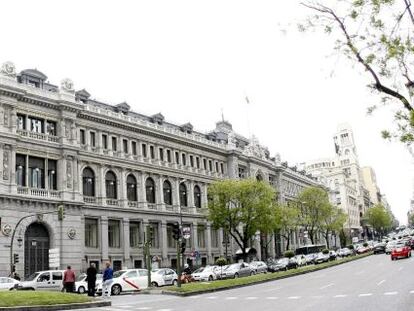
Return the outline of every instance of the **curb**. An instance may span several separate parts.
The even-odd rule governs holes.
[[[372,253],[368,253],[370,254],[360,256],[360,257],[351,260],[339,262],[333,265],[329,266],[320,266],[320,268],[305,271],[301,271],[294,274],[277,277],[271,279],[259,280],[259,281],[246,284],[241,284],[225,287],[218,288],[208,289],[202,291],[188,292],[180,292],[164,290],[161,291],[161,294],[174,296],[185,297],[192,296],[209,293],[233,289],[265,283],[275,281],[282,279],[293,277],[314,272],[334,267],[361,259],[365,258],[372,255]]]
[[[17,311],[54,311],[65,310],[80,309],[89,308],[102,307],[111,306],[111,301],[97,301],[95,302],[80,303],[64,304],[51,305],[31,306],[27,306],[5,307],[0,307],[0,311],[12,311],[10,310]]]

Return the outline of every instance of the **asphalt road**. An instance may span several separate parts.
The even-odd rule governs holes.
[[[387,311],[394,310],[403,311],[414,310],[414,256],[408,259],[403,259],[396,261],[390,261],[390,255],[372,255],[366,258],[308,274],[242,288],[182,298],[173,296],[159,295],[127,295],[112,297],[113,306],[109,307],[86,310],[115,311],[141,310],[158,311],[229,311],[256,310],[265,311],[270,310],[285,311],[340,311],[344,310],[349,311]]]

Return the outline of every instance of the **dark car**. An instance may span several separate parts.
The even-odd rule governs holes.
[[[296,268],[298,267],[298,263],[294,260],[291,260],[287,258],[282,258],[276,261],[272,261],[268,263],[268,270],[269,272],[286,271],[289,269]]]
[[[373,253],[375,254],[384,253],[386,252],[385,247],[386,249],[386,243],[378,243],[374,245],[373,249]]]

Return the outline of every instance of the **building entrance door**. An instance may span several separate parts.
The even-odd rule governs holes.
[[[33,273],[37,271],[49,270],[49,234],[47,228],[43,224],[39,223],[34,223],[27,227],[25,234],[25,238],[24,269],[25,277],[27,277]]]

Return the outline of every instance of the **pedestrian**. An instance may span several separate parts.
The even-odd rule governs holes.
[[[94,263],[91,263],[89,268],[88,268],[86,273],[87,275],[86,282],[87,280],[88,292],[88,296],[90,296],[94,297],[95,295],[96,284],[96,280],[97,270]]]
[[[106,262],[106,268],[104,271],[103,277],[102,296],[104,298],[109,298],[111,294],[111,286],[113,279],[113,271],[109,262]]]
[[[72,271],[71,266],[67,266],[67,270],[65,270],[63,280],[63,282],[66,292],[71,293],[75,292],[74,291],[75,283],[75,274],[73,270]]]

